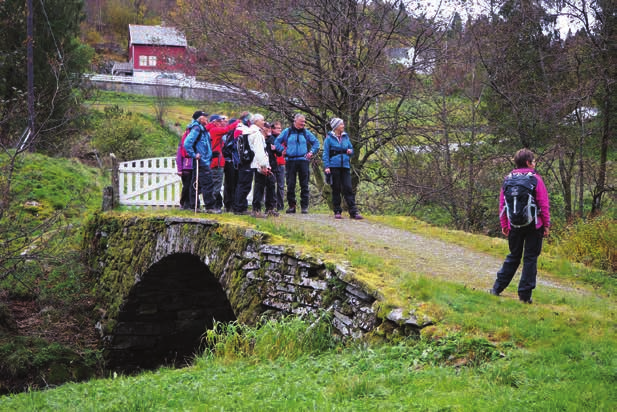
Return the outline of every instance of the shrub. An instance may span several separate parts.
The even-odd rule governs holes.
[[[149,153],[142,140],[143,132],[134,115],[130,112],[125,111],[117,106],[105,107],[105,117],[101,126],[96,130],[93,143],[99,152],[105,154],[114,153],[119,160],[129,160],[144,157],[148,157]]]
[[[338,339],[332,333],[329,322],[323,316],[317,319],[302,319],[295,317],[287,317],[279,319],[265,319],[255,327],[246,326],[238,323],[215,323],[214,327],[205,333],[204,339],[208,347],[206,354],[230,360],[241,358],[272,359],[283,357],[290,359],[297,358],[308,353],[316,353],[334,348],[338,343]]]
[[[563,256],[567,256],[569,260],[580,263],[599,269],[617,273],[617,253],[615,247],[617,244],[617,222],[613,219],[607,216],[602,216],[586,221],[580,220],[576,222],[564,231],[556,248],[557,253]]]

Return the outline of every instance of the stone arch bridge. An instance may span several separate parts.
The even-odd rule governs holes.
[[[260,317],[287,314],[319,316],[329,311],[333,328],[343,335],[358,338],[370,333],[389,334],[396,330],[403,334],[416,333],[429,322],[419,323],[413,315],[404,316],[404,310],[382,307],[378,291],[371,291],[355,280],[353,274],[344,267],[310,256],[301,254],[288,247],[269,244],[267,234],[207,219],[174,217],[143,217],[113,213],[99,213],[86,224],[83,247],[91,275],[96,277],[95,294],[102,316],[97,326],[103,340],[106,365],[111,369],[127,371],[152,368],[165,364],[183,364],[198,351],[202,334],[213,325],[213,319],[222,322],[236,321],[254,325]]]

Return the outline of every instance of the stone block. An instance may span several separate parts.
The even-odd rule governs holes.
[[[363,300],[364,301],[372,302],[375,300],[373,297],[366,293],[361,289],[360,288],[350,284],[347,284],[344,290]]]
[[[292,304],[288,302],[282,302],[276,299],[270,298],[266,298],[262,303],[266,306],[274,308],[288,312],[292,312]]]
[[[316,290],[327,290],[328,288],[328,284],[326,281],[320,280],[316,280],[309,278],[302,278],[302,279],[299,283],[300,287],[301,286],[309,287]]]

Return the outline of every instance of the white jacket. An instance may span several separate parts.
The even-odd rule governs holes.
[[[249,128],[242,124],[241,124],[237,127],[241,129],[243,134],[248,134],[248,141],[251,149],[255,155],[253,160],[251,163],[251,168],[259,169],[263,167],[270,168],[269,159],[265,150],[266,146],[265,139],[260,129],[257,125],[251,125]]]

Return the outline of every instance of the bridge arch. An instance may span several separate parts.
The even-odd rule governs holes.
[[[106,364],[112,369],[126,370],[155,367],[164,364],[181,362],[198,350],[200,337],[212,323],[212,318],[221,321],[235,320],[245,324],[255,324],[263,314],[321,315],[323,311],[329,312],[333,328],[342,335],[357,338],[373,332],[385,337],[391,334],[417,334],[421,328],[432,323],[428,318],[417,319],[414,313],[402,308],[386,308],[380,300],[379,291],[369,290],[344,266],[299,253],[287,246],[269,244],[267,235],[252,229],[200,218],[141,216],[113,213],[98,213],[87,222],[84,232],[83,249],[87,264],[96,284],[94,291],[102,316],[97,326],[102,339]]]
[[[202,348],[202,333],[213,326],[213,321],[228,322],[235,321],[236,317],[224,290],[215,276],[198,256],[186,253],[174,253],[164,257],[149,268],[133,286],[129,292],[116,317],[116,324],[106,349],[107,367],[129,371],[144,368],[150,369],[162,365],[186,365]]]

